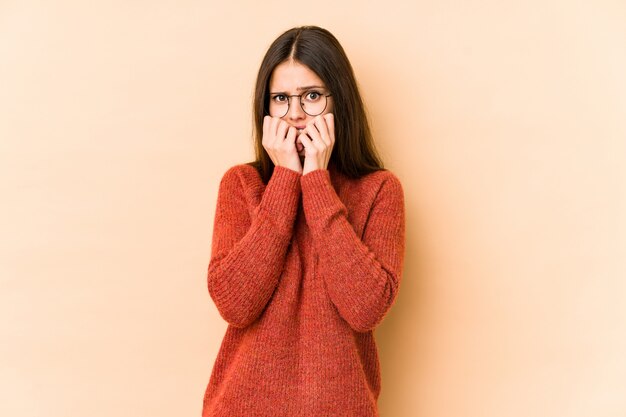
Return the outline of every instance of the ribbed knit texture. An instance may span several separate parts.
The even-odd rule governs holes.
[[[204,397],[202,417],[365,417],[378,416],[377,400],[381,389],[379,359],[373,332],[392,306],[397,295],[403,267],[405,240],[405,211],[403,190],[398,178],[389,171],[379,171],[357,179],[351,179],[339,173],[331,162],[328,169],[319,169],[303,175],[285,167],[276,166],[268,184],[264,184],[254,167],[243,164],[234,166],[226,171],[219,185],[208,274],[208,291],[221,316],[228,324]]]

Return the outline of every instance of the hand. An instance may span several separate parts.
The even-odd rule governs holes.
[[[302,174],[302,165],[297,151],[295,142],[297,129],[278,117],[265,116],[263,122],[263,129],[262,144],[275,166],[282,166],[293,170]]]
[[[302,174],[304,175],[317,169],[327,169],[328,164],[335,141],[334,122],[334,117],[332,113],[326,113],[328,114],[316,116],[302,131],[298,138],[305,148],[305,157],[304,166]]]

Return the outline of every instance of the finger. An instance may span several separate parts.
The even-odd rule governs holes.
[[[335,133],[334,116],[332,113],[328,113],[324,115],[324,116],[328,129],[330,139],[332,144],[334,144],[335,140]]]
[[[315,150],[317,149],[313,143],[313,142],[306,132],[303,130],[301,134],[298,137],[298,138],[302,144],[304,146],[305,150],[311,148],[311,150]]]
[[[297,129],[295,127],[291,126],[289,126],[286,139],[286,142],[293,144],[294,148],[295,146],[295,141],[297,133]]]
[[[329,134],[329,130],[325,118],[321,116],[317,116],[314,120],[315,125],[317,129],[320,133],[321,139],[326,145],[326,146],[330,146],[331,144],[331,140]]]
[[[326,148],[326,144],[321,137],[320,133],[314,123],[315,122],[311,122],[310,124],[305,127],[305,132],[311,140],[314,146],[321,151]]]
[[[270,125],[269,132],[269,133],[271,137],[272,135],[273,141],[277,135],[277,130],[280,119],[276,118],[277,117],[272,117]]]
[[[279,122],[277,130],[277,136],[281,141],[285,139],[288,128],[290,127],[288,123],[282,120],[279,120]]]

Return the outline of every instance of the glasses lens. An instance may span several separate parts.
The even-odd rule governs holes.
[[[320,114],[325,110],[327,103],[327,97],[323,94],[319,92],[315,91],[308,91],[302,95],[301,102],[303,110],[310,116],[316,116]]]
[[[272,100],[270,102],[269,108],[269,112],[270,116],[275,117],[282,117],[286,115],[288,111],[289,105],[286,99],[284,102],[276,102]]]

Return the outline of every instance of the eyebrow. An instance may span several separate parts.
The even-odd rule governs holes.
[[[297,91],[302,91],[316,88],[321,89],[325,89],[325,87],[316,85],[311,85],[313,86],[309,86],[299,87],[298,86]],[[279,91],[275,92],[270,92],[270,94],[283,94],[286,92],[282,91]]]

